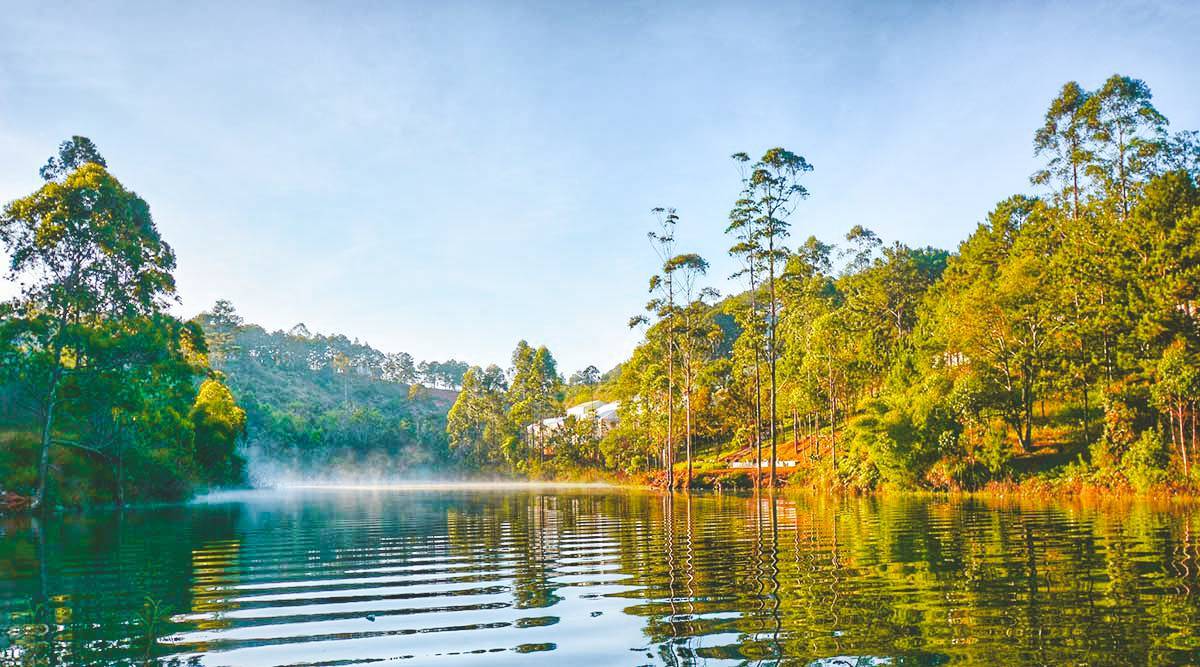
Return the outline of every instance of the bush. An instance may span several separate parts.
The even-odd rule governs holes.
[[[1169,461],[1169,453],[1161,434],[1157,429],[1148,429],[1143,431],[1124,454],[1121,460],[1122,471],[1135,489],[1143,491],[1166,480],[1166,468]]]

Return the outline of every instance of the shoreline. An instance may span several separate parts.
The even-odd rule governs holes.
[[[312,482],[209,491],[185,500],[135,503],[129,503],[123,506],[107,503],[76,507],[56,507],[40,513],[29,509],[0,512],[0,518],[51,516],[74,516],[114,512],[182,508],[192,505],[217,504],[292,492],[503,492],[561,490],[668,493],[665,487],[648,479],[633,481],[627,479],[610,481],[502,480],[474,480],[427,482]],[[1070,484],[1042,483],[994,483],[981,490],[914,490],[883,487],[870,490],[861,490],[817,484],[782,484],[775,488],[774,495],[843,498],[907,499],[1017,503],[1106,505],[1111,504],[1149,503],[1156,505],[1200,505],[1200,492],[1157,487],[1142,491],[1124,488]],[[677,486],[670,494],[684,497],[693,492],[699,495],[752,495],[768,492],[768,487],[717,487],[699,484],[689,490]]]

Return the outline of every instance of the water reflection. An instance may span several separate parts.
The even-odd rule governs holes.
[[[3,661],[18,664],[142,664],[148,654],[162,663],[219,665],[348,664],[394,659],[414,664],[751,665],[1123,664],[1188,664],[1200,661],[1196,512],[1189,506],[986,503],[958,500],[657,495],[638,492],[511,490],[499,492],[321,490],[249,497],[224,503],[41,521],[9,518],[0,524],[0,608],[8,630],[0,640]]]

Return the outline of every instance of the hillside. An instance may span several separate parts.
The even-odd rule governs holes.
[[[216,308],[195,318],[205,330],[212,366],[222,372],[234,396],[247,413],[247,431],[244,447],[252,483],[269,484],[302,479],[380,479],[431,475],[448,463],[444,418],[453,401],[464,364],[455,361],[414,363],[408,354],[387,354],[341,335],[313,335],[301,324],[289,331],[269,332],[257,325],[244,323],[227,302],[219,302]]]

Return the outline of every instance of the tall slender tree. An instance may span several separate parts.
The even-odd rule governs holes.
[[[674,488],[674,469],[675,457],[674,428],[675,361],[677,351],[675,333],[672,326],[672,319],[675,313],[677,295],[674,272],[668,269],[669,263],[675,256],[675,229],[680,218],[674,208],[655,207],[651,212],[655,219],[656,228],[647,234],[651,244],[660,261],[661,271],[650,277],[649,288],[652,297],[645,307],[646,313],[630,318],[630,328],[651,323],[646,314],[652,315],[664,327],[663,346],[668,368],[666,405],[667,425],[663,456],[663,463],[666,470],[668,488]]]
[[[777,286],[778,266],[788,256],[782,244],[789,235],[790,218],[799,202],[810,194],[800,179],[813,168],[803,157],[783,148],[776,147],[768,150],[751,168],[748,180],[748,197],[755,214],[756,223],[755,232],[765,260],[766,273],[765,282],[767,303],[766,316],[766,350],[770,381],[770,403],[768,423],[770,446],[770,482],[773,487],[777,482],[777,388],[778,384],[777,375],[778,346],[777,331],[779,303]]]
[[[734,236],[736,242],[728,252],[741,260],[742,268],[730,277],[746,277],[748,285],[749,304],[743,329],[751,340],[753,351],[753,442],[755,453],[755,486],[760,485],[762,477],[762,404],[761,367],[762,347],[759,339],[762,323],[758,303],[759,280],[763,255],[755,225],[757,217],[755,205],[749,183],[749,156],[743,152],[733,154],[732,159],[738,164],[742,187],[739,197],[730,213],[726,233]]]
[[[705,316],[705,300],[716,295],[715,289],[699,288],[696,281],[707,272],[708,262],[696,254],[679,254],[667,261],[664,267],[664,274],[669,275],[672,282],[677,288],[683,304],[674,306],[668,314],[667,324],[679,353],[681,370],[683,375],[683,397],[685,416],[685,448],[687,471],[685,488],[690,489],[692,485],[693,473],[693,393],[698,364],[706,348],[710,346],[714,333]]]

